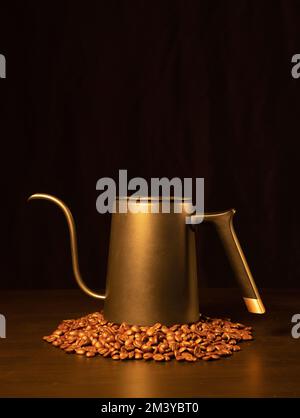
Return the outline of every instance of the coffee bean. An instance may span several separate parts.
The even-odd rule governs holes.
[[[163,354],[166,350],[168,347],[168,345],[166,344],[160,344],[158,348],[159,353]]]
[[[194,356],[198,358],[201,358],[205,355],[202,352],[202,351],[200,346],[196,346],[194,349]]]
[[[123,360],[124,360],[128,357],[128,353],[126,352],[121,352],[120,355],[120,359]]]
[[[167,326],[163,326],[162,325],[161,330],[164,334],[166,334],[171,331],[169,329]]]
[[[198,359],[190,353],[188,352],[183,352],[182,355],[183,358],[188,361],[195,361]]]
[[[236,352],[241,350],[240,346],[236,345],[233,347],[233,351]]]
[[[149,337],[153,336],[155,331],[152,326],[151,328],[150,328],[146,331],[146,335]]]
[[[218,350],[217,353],[219,356],[230,356],[231,354],[231,352],[230,351],[225,349],[220,349],[222,350]]]
[[[172,342],[169,344],[168,345],[171,351],[173,351],[173,352],[179,349],[180,345],[179,344],[175,342]]]
[[[134,358],[137,359],[142,359],[143,357],[144,356],[140,353],[135,352]]]
[[[143,356],[144,359],[147,360],[151,360],[153,358],[153,354],[151,353],[144,353]]]
[[[152,350],[152,349],[151,345],[147,344],[145,344],[141,346],[142,351],[145,352],[151,352]]]
[[[157,361],[163,361],[165,359],[163,355],[161,354],[155,354],[153,357],[154,360]]]
[[[139,340],[135,340],[133,343],[134,347],[138,348],[142,347],[142,342]]]
[[[131,328],[131,332],[132,330],[134,334],[135,332],[135,334],[140,332],[140,328],[136,325],[133,325]]]
[[[85,354],[85,350],[83,349],[77,349],[75,350],[76,354],[81,355]]]
[[[245,334],[242,336],[242,340],[246,341],[251,340],[253,340],[253,337],[249,334]]]

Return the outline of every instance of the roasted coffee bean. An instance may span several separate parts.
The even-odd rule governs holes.
[[[202,352],[202,351],[200,346],[196,346],[194,349],[194,356],[198,358],[201,358],[205,355]]]
[[[180,345],[178,343],[174,342],[169,344],[168,345],[171,351],[173,351],[173,352],[179,349]]]
[[[134,325],[130,327],[132,328],[131,329],[135,334],[140,332],[140,330],[139,326],[135,325]]]
[[[139,340],[135,340],[133,343],[133,345],[137,348],[141,348],[142,346],[142,342]]]
[[[231,351],[224,349],[219,350],[217,351],[217,355],[222,356],[229,356],[231,355]]]
[[[169,347],[169,345],[164,343],[163,343],[159,345],[158,349],[159,353],[163,354]]]
[[[99,311],[78,319],[65,320],[57,327],[51,335],[42,337],[44,340],[62,349],[67,353],[74,353],[91,357],[98,355],[112,358],[113,360],[138,359],[161,361],[170,361],[173,357],[178,361],[217,360],[222,357],[229,356],[241,349],[237,342],[253,340],[252,328],[239,323],[234,323],[227,319],[214,319],[201,315],[198,322],[191,324],[176,324],[172,326],[167,326],[159,323],[149,326],[130,325],[125,323],[119,325],[107,321]]]
[[[242,336],[242,340],[246,341],[251,340],[254,338],[249,334],[245,334]]]
[[[144,352],[151,352],[153,350],[150,344],[145,344],[141,346],[141,350]]]
[[[50,343],[51,342],[55,341],[58,337],[57,335],[53,335],[48,337],[43,337],[47,340],[46,341]]]
[[[150,337],[154,335],[155,331],[153,328],[154,327],[150,327],[146,332],[146,334],[149,338]]]
[[[190,353],[188,352],[183,352],[182,355],[183,358],[188,361],[195,361],[198,359]]]
[[[154,360],[157,361],[164,361],[165,359],[165,357],[161,354],[155,354],[153,357]]]
[[[85,354],[85,350],[83,349],[77,349],[75,350],[76,354],[81,355]]]
[[[151,360],[153,358],[153,354],[151,353],[144,353],[143,355],[143,359],[147,360]]]
[[[123,360],[127,359],[128,357],[128,353],[126,352],[121,352],[120,355],[120,359]]]
[[[241,350],[240,346],[236,345],[232,348],[234,352],[236,352]]]
[[[152,351],[153,349],[152,354],[159,354],[159,347],[157,346],[152,346]]]
[[[143,358],[143,354],[135,352],[134,358],[137,359],[142,359]]]

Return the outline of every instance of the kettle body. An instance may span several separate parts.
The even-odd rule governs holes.
[[[105,294],[99,294],[89,289],[83,280],[79,269],[75,223],[69,208],[58,198],[45,194],[34,194],[29,199],[45,199],[54,203],[62,209],[66,217],[69,227],[73,268],[75,279],[83,291],[91,296],[104,300],[104,317],[110,321],[117,323],[125,322],[130,324],[149,325],[159,322],[167,325],[196,322],[199,317],[199,308],[196,251],[196,236],[198,228],[197,215],[190,215],[187,202],[179,198],[170,198],[170,212],[164,213],[161,209],[162,201],[158,198],[145,197],[140,199],[135,210],[122,213],[118,209],[121,200],[116,200],[116,211],[112,215],[106,285]],[[232,220],[235,210],[202,215],[204,222],[213,222],[224,245],[232,265],[245,302],[249,311],[255,313],[264,313],[265,309],[262,302],[244,255],[233,228]],[[186,218],[190,216],[190,222],[186,223]]]
[[[185,210],[180,213],[116,213],[112,214],[112,220],[108,261],[106,297],[104,308],[104,316],[118,323],[124,321],[132,323],[150,324],[160,322],[170,324],[195,322],[199,317],[195,234],[190,226],[185,224]],[[146,203],[151,206],[151,201]]]

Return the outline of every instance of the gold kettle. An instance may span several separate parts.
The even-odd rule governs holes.
[[[54,196],[46,194],[34,194],[27,199],[45,199],[54,203],[62,209],[68,224],[70,236],[73,271],[78,285],[88,295],[104,300],[104,314],[107,320],[118,323],[125,322],[131,324],[148,325],[158,322],[166,324],[189,323],[197,321],[199,317],[199,308],[196,257],[195,232],[198,228],[195,224],[196,216],[186,210],[186,202],[181,198],[170,198],[170,213],[152,213],[151,208],[160,198],[145,197],[140,199],[140,204],[145,205],[150,210],[141,212],[113,213],[112,218],[107,275],[106,294],[99,294],[89,289],[83,280],[79,268],[75,223],[71,212],[64,202]],[[222,212],[204,214],[203,220],[214,224],[223,243],[234,271],[247,308],[249,312],[263,314],[265,310],[253,278],[233,227],[232,221],[235,209]],[[187,216],[191,216],[191,225],[185,222]],[[176,204],[178,210],[172,210]],[[178,206],[182,206],[179,213]],[[127,199],[123,197],[116,200]]]

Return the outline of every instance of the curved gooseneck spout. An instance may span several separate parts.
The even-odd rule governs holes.
[[[79,267],[78,258],[78,253],[76,231],[75,222],[71,212],[67,205],[61,200],[51,195],[39,193],[31,195],[28,199],[28,201],[38,199],[43,199],[52,202],[58,206],[63,212],[67,221],[70,237],[71,251],[73,272],[77,283],[82,290],[87,294],[93,297],[100,299],[105,299],[106,295],[99,294],[93,291],[87,287],[82,278]]]

